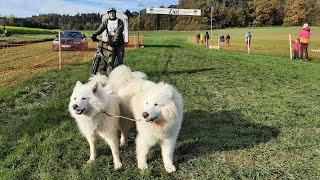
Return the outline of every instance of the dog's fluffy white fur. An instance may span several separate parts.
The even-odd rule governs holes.
[[[183,117],[183,104],[182,97],[178,91],[173,87],[167,84],[159,83],[147,88],[146,88],[134,96],[131,100],[131,106],[135,118],[143,121],[136,121],[136,123],[138,134],[136,140],[136,149],[138,165],[139,170],[148,168],[147,161],[147,155],[151,147],[157,144],[161,145],[161,150],[164,164],[166,171],[170,173],[176,171],[176,168],[173,164],[173,153],[175,148],[175,144],[180,130]]]
[[[120,127],[119,126],[119,119],[114,117],[110,117],[103,112],[107,112],[109,114],[118,115],[120,112],[119,105],[119,101],[116,96],[111,95],[105,91],[105,89],[100,85],[102,84],[92,79],[86,84],[82,84],[79,80],[73,90],[69,105],[69,111],[71,115],[76,121],[81,132],[86,138],[90,146],[90,158],[88,162],[94,161],[96,157],[96,147],[97,135],[101,136],[111,148],[114,164],[114,168],[117,169],[121,168],[122,166],[119,155],[119,143],[117,135],[117,131]]]
[[[133,72],[130,68],[124,65],[120,65],[113,70],[109,75],[108,83],[106,87],[108,92],[111,92],[119,97],[120,101],[120,105],[121,115],[130,118],[134,118],[132,110],[130,104],[131,98],[138,93],[142,91],[143,88],[156,84],[146,79],[148,78],[146,74],[142,72],[137,71]],[[134,122],[123,119],[121,122],[121,126],[125,129],[124,133],[121,137],[121,145],[127,145],[128,139],[127,140],[128,135],[127,133],[130,128],[134,127]]]
[[[116,133],[119,128],[121,129],[121,145],[126,145],[127,141],[128,129],[135,124],[130,121],[120,118],[120,122],[114,118],[108,117],[104,114],[99,112],[106,111],[110,114],[117,114],[121,113],[121,116],[138,119],[136,123],[138,134],[136,140],[136,149],[138,165],[139,170],[148,168],[147,161],[147,155],[151,147],[157,144],[161,146],[163,160],[166,171],[170,173],[177,170],[173,163],[173,155],[177,138],[180,130],[183,117],[183,106],[182,97],[178,91],[173,87],[164,83],[156,83],[149,81],[146,74],[138,71],[134,72],[124,64],[114,69],[108,77],[99,74],[90,78],[88,83],[84,85],[78,82],[70,99],[69,110],[78,123],[80,130],[88,140],[90,147],[90,161],[94,160],[96,155],[95,149],[96,133],[105,139],[111,148],[114,159],[115,169],[122,167],[119,156],[118,142]]]
[[[110,88],[113,92],[117,92],[123,88],[126,87],[131,83],[136,80],[147,80],[148,78],[146,74],[142,72],[138,71],[134,72],[128,67],[124,65],[121,65],[117,67],[109,74],[109,80],[108,80]]]

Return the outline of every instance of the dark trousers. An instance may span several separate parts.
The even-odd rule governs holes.
[[[301,43],[301,47],[300,56],[301,59],[308,59],[308,43]]]
[[[124,45],[120,46],[117,46],[113,47],[109,46],[108,49],[110,50],[109,55],[108,66],[109,66],[113,69],[117,66],[123,64],[124,50]],[[115,64],[115,60],[117,57],[117,64]]]
[[[299,59],[299,53],[301,52],[294,50],[294,58],[295,60]]]

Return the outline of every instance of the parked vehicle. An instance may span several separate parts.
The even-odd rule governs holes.
[[[68,50],[72,51],[83,50],[87,50],[88,48],[88,42],[86,38],[86,37],[82,31],[74,30],[65,30],[61,35],[60,39],[61,41],[61,50]],[[59,38],[58,34],[54,40],[53,39],[52,49],[56,51],[60,50],[59,49]]]

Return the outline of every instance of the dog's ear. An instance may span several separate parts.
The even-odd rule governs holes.
[[[113,92],[111,86],[108,84],[107,83],[104,87],[106,91],[108,94],[112,94]]]
[[[76,86],[82,85],[83,84],[79,81],[77,81]]]
[[[93,94],[97,95],[98,90],[100,82],[99,84],[99,82],[95,82],[93,86],[92,85],[92,90]]]
[[[170,99],[173,97],[173,88],[169,85],[165,83],[161,82],[157,85],[159,86],[158,88],[163,90],[161,91],[163,94],[164,95]]]

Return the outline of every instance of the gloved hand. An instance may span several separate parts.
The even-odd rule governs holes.
[[[92,34],[91,38],[93,42],[98,42],[97,35],[96,34]]]
[[[116,46],[115,45],[115,43],[111,41],[109,41],[108,44],[112,47]]]

